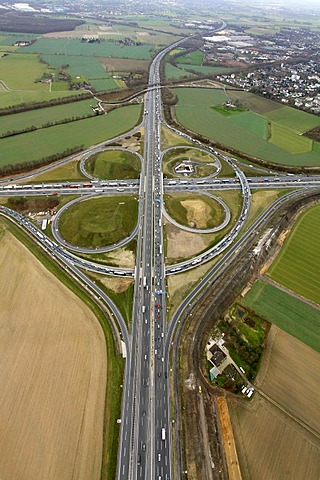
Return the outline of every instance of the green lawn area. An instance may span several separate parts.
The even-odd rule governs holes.
[[[320,304],[320,251],[319,247],[320,229],[320,204],[309,209],[301,215],[268,272],[268,276],[297,293],[319,304]]]
[[[320,125],[320,119],[319,117],[300,110],[284,106],[276,110],[266,113],[266,117],[271,121],[278,124],[289,128],[299,133],[303,133],[316,127]]]
[[[92,175],[101,179],[107,179],[111,180],[116,179],[124,179],[139,178],[141,168],[141,164],[138,156],[131,153],[120,150],[108,151],[100,152],[91,156],[86,162],[86,168],[88,172],[92,174]]]
[[[141,105],[132,105],[113,110],[107,115],[98,116],[63,125],[59,125],[48,128],[11,137],[1,139],[0,150],[0,166],[36,160],[46,156],[65,151],[68,148],[78,145],[90,146],[111,138],[129,130],[136,125],[139,119],[141,110]]]
[[[271,123],[271,135],[270,142],[291,154],[300,153],[304,153],[312,151],[313,145],[313,141],[306,137],[293,132],[292,130],[289,130],[285,127],[275,123]]]
[[[41,91],[49,91],[49,85],[44,83],[35,83],[35,80],[42,77],[43,73],[47,70],[46,66],[38,60],[37,55],[31,55],[20,53],[10,53],[9,55],[0,58],[0,79],[5,82],[8,87],[13,90],[21,90],[26,91],[30,90]]]
[[[227,99],[223,90],[178,88],[174,90],[178,96],[178,103],[175,109],[177,121],[191,131],[199,133],[221,144],[273,163],[301,166],[320,166],[320,155],[315,151],[309,151],[305,153],[299,153],[292,154],[280,147],[265,140],[266,128],[266,121],[259,116],[255,116],[253,112],[246,112],[228,117],[215,111],[212,107],[222,104]],[[296,135],[295,144],[301,148],[301,136]],[[255,110],[262,110],[261,98],[257,102],[259,107]],[[268,101],[265,109],[271,109]],[[249,102],[254,103],[251,96]],[[293,134],[289,131],[290,139]],[[293,145],[293,139],[290,144]]]
[[[22,47],[24,52],[43,54],[55,54],[76,55],[90,57],[98,56],[105,57],[109,57],[128,58],[150,60],[152,55],[151,54],[154,47],[155,46],[149,45],[126,46],[112,41],[102,41],[99,43],[89,43],[81,42],[81,39],[57,38],[40,38],[31,45],[26,47]],[[19,53],[22,49],[18,49]]]
[[[65,119],[75,117],[94,116],[94,113],[90,107],[90,105],[96,105],[96,101],[92,99],[45,108],[27,111],[21,113],[4,116],[0,116],[0,134],[2,134],[9,131],[20,130],[33,126],[39,128],[43,125],[49,122],[53,123]]]
[[[120,196],[108,197],[104,196],[98,198],[90,199],[73,205],[62,214],[59,221],[59,230],[64,239],[70,243],[82,247],[100,247],[110,245],[128,236],[132,231],[137,223],[138,203],[136,199],[132,196]]]
[[[273,286],[261,281],[257,281],[253,286],[241,302],[244,305],[256,311],[257,314],[263,317],[268,321],[275,324],[282,329],[308,345],[315,350],[320,352],[320,310],[313,308],[307,304]]]

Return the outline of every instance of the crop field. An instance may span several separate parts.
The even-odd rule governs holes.
[[[308,425],[320,434],[319,396],[320,390],[319,382],[317,380],[320,376],[320,354],[306,345],[277,327],[272,325],[269,339],[261,369],[258,375],[256,383],[264,392],[298,418],[302,420]]]
[[[189,72],[183,68],[178,68],[170,63],[166,63],[165,66],[165,75],[166,79],[178,79],[182,78],[191,77],[192,73]]]
[[[91,43],[81,42],[81,39],[53,38],[46,38],[42,37],[31,45],[26,47],[22,47],[24,52],[42,54],[58,54],[92,57],[96,56],[139,59],[146,60],[150,60],[152,51],[155,46],[149,45],[142,45],[132,46],[120,45],[115,42],[109,41],[103,41],[99,43]]]
[[[265,140],[269,139],[268,138],[268,123],[267,119],[262,116],[250,111],[246,111],[248,112],[243,112],[233,116],[228,120],[233,124],[240,127],[245,129],[250,132],[260,137]]]
[[[200,74],[205,74],[203,75],[212,74],[216,75],[225,73],[227,74],[232,72],[232,67],[216,66],[196,65],[192,65],[176,63],[179,68],[184,68],[186,71],[193,72]]]
[[[1,80],[5,82],[9,89],[16,90],[25,90],[23,91],[31,90],[40,91],[38,90],[49,91],[49,85],[44,83],[35,83],[36,79],[41,78],[43,74],[46,70],[46,66],[39,61],[36,55],[31,55],[12,53],[4,57],[0,58]]]
[[[73,77],[82,77],[88,80],[97,91],[110,90],[118,89],[118,85],[115,80],[111,78],[97,58],[93,57],[86,57],[85,62],[83,57],[74,55],[65,55],[62,54],[58,55],[42,55],[43,60],[53,67],[58,68],[68,65],[68,72]]]
[[[147,72],[150,62],[146,60],[138,60],[128,59],[105,57],[99,57],[98,59],[101,64],[106,68],[108,72],[133,72],[142,70]]]
[[[260,280],[251,287],[251,288],[241,302],[244,305],[254,310],[261,316],[271,323],[276,325],[291,335],[297,338],[315,350],[320,352],[320,309],[314,308],[274,286]]]
[[[16,238],[6,231],[1,240],[0,259],[0,282],[2,297],[0,308],[1,327],[0,394],[1,433],[0,438],[0,470],[3,478],[30,480],[40,479],[55,480],[83,479],[100,479],[101,469],[106,380],[106,351],[104,335],[96,318],[89,308],[40,263]]]
[[[255,128],[254,118],[250,112],[250,119],[247,126],[244,120],[247,112],[239,114],[241,118],[236,122],[236,114],[229,117],[220,114],[211,107],[219,105],[226,100],[225,93],[221,90],[213,91],[214,93],[209,89],[174,89],[178,96],[178,104],[175,109],[177,121],[190,130],[201,134],[221,144],[231,147],[248,154],[271,162],[288,165],[305,166],[320,166],[320,155],[314,151],[309,151],[305,153],[296,153],[292,154],[266,140],[262,137],[260,130],[262,125],[262,121],[259,128]],[[297,134],[296,144],[300,145],[301,137]],[[261,102],[258,102],[261,111]],[[291,146],[294,142],[291,138]],[[269,102],[267,106],[269,109]]]
[[[46,156],[65,151],[66,149],[74,146],[83,144],[85,148],[111,138],[132,128],[138,122],[141,110],[141,105],[132,105],[113,110],[107,115],[98,116],[63,125],[59,125],[36,131],[2,139],[0,146],[0,166],[35,160]]]
[[[138,157],[130,152],[118,150],[114,150],[110,151],[105,151],[92,155],[86,162],[86,167],[87,171],[97,178],[113,180],[114,179],[124,179],[139,178],[141,167],[140,161]]]
[[[277,408],[256,395],[248,404],[244,399],[241,403],[234,399],[228,401],[239,461],[243,479],[266,480],[281,480],[285,479],[292,480],[318,480],[320,468],[319,442],[305,430],[301,428],[282,414]]]
[[[73,96],[77,96],[83,92],[75,91],[54,91],[54,87],[52,87],[52,91],[25,91],[21,90],[11,91],[4,91],[0,89],[0,108],[3,108],[23,103],[38,102],[45,102],[49,101],[53,99],[62,98]],[[58,83],[54,83],[53,85],[58,85]]]
[[[202,229],[206,229],[214,227],[222,223],[224,216],[224,210],[220,204],[215,199],[202,195],[171,194],[169,195],[165,195],[164,199],[165,207],[170,216],[182,225]]]
[[[299,133],[303,133],[316,127],[320,125],[320,119],[319,117],[297,109],[284,106],[284,107],[273,110],[266,113],[266,117],[271,121],[277,124],[279,124],[295,131]]]
[[[295,292],[319,304],[320,304],[320,255],[318,238],[320,238],[320,206],[318,205],[309,209],[300,216],[289,236],[282,247],[280,252],[268,271],[268,275],[274,280]]]
[[[277,124],[271,123],[271,135],[270,142],[280,148],[292,154],[298,153],[304,153],[312,151],[313,146],[313,142],[311,139],[301,135],[298,135],[292,131],[287,129],[287,128]]]
[[[113,244],[129,235],[137,224],[138,204],[134,197],[126,196],[102,197],[91,199],[73,205],[62,214],[59,221],[59,230],[64,239],[70,243],[82,247],[100,247]]]
[[[254,94],[249,92],[237,91],[228,90],[228,95],[232,101],[238,100],[243,107],[248,109],[258,114],[268,116],[269,112],[273,112],[276,110],[280,110],[284,108],[281,104]]]
[[[75,117],[94,116],[94,113],[90,107],[90,105],[95,105],[95,101],[92,99],[46,108],[38,109],[0,117],[0,135],[9,131],[20,130],[33,126],[39,128],[43,125],[49,122],[53,123],[65,119]]]

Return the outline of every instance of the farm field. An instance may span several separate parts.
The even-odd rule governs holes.
[[[318,241],[320,234],[320,204],[309,209],[300,216],[288,238],[287,238],[278,255],[272,264],[267,274],[274,280],[295,292],[319,304],[320,304],[320,278],[319,274],[320,268],[320,255]]]
[[[292,414],[316,431],[320,434],[319,396],[320,390],[319,382],[317,380],[320,376],[320,354],[303,343],[277,327],[274,324],[271,329],[263,362],[255,384],[260,388],[269,396],[276,401]]]
[[[296,153],[301,154],[311,151],[313,147],[313,142],[311,139],[301,135],[298,135],[294,132],[281,125],[271,123],[271,132],[270,143],[292,154]]]
[[[53,38],[46,38],[42,37],[35,42],[31,46],[22,47],[24,52],[42,54],[55,54],[74,55],[90,57],[100,56],[105,57],[130,58],[135,59],[150,60],[154,46],[150,45],[142,45],[132,46],[120,45],[115,42],[109,41],[103,41],[99,43],[91,43],[81,42],[81,39]]]
[[[40,130],[2,139],[0,147],[0,166],[22,162],[36,160],[46,156],[65,151],[66,149],[74,146],[83,144],[85,148],[111,138],[130,129],[135,126],[139,119],[141,109],[140,105],[125,106],[115,110],[106,115],[99,116],[63,125],[59,125]]]
[[[108,151],[100,152],[89,157],[86,163],[86,171],[96,177],[103,179],[126,179],[139,178],[141,167],[140,161],[138,157],[130,152],[119,150]]]
[[[274,286],[260,280],[253,285],[249,291],[241,301],[242,304],[254,310],[261,316],[271,323],[276,325],[291,335],[297,338],[315,350],[320,352],[320,309],[314,308]]]
[[[166,79],[176,79],[185,78],[193,76],[194,75],[183,68],[178,68],[170,63],[166,63],[165,66],[165,75]]]
[[[50,100],[82,95],[82,94],[86,92],[72,91],[66,91],[56,90],[55,91],[53,87],[51,92],[47,91],[22,91],[24,90],[9,91],[1,90],[1,84],[0,87],[0,109],[24,103],[39,102],[49,102]],[[56,83],[53,85],[62,85],[62,83]]]
[[[280,125],[285,126],[299,133],[303,133],[316,127],[320,125],[320,121],[319,117],[300,110],[284,106],[284,107],[271,111],[266,113],[266,117],[271,121],[275,123]]]
[[[48,64],[53,67],[58,69],[62,66],[68,65],[67,72],[76,79],[77,76],[85,79],[92,84],[96,91],[107,90],[113,90],[119,88],[117,82],[108,74],[103,66],[96,57],[86,57],[85,62],[81,55],[69,55],[61,54],[57,55],[53,54],[41,55],[41,58]]]
[[[74,245],[82,247],[100,247],[113,244],[126,237],[131,233],[137,223],[138,205],[136,199],[131,196],[123,196],[105,197],[106,196],[87,200],[73,205],[62,214],[59,221],[59,230],[63,238],[68,242]]]
[[[5,82],[9,89],[26,91],[30,90],[37,91],[49,91],[49,85],[44,83],[35,83],[35,80],[42,77],[43,74],[47,69],[45,65],[38,61],[37,55],[29,55],[22,53],[12,53],[4,57],[0,58],[1,80]]]
[[[175,193],[173,194],[166,194],[164,197],[164,205],[166,210],[172,218],[178,222],[179,224],[195,228],[204,229],[209,229],[221,224],[225,216],[224,214],[224,210],[220,204],[213,198],[203,195],[185,194]]]
[[[178,63],[183,64],[196,65],[201,66],[204,58],[204,53],[199,50],[196,50],[189,53],[182,55],[177,58]]]
[[[301,137],[290,130],[283,130],[286,137],[281,144],[285,149],[266,140],[266,129],[264,118],[256,125],[254,113],[262,114],[263,103],[259,97],[253,114],[251,111],[229,116],[222,115],[211,107],[220,105],[227,99],[222,89],[213,92],[209,89],[178,89],[174,90],[178,96],[178,103],[175,108],[177,121],[190,130],[201,134],[219,143],[233,148],[237,150],[273,163],[298,166],[320,166],[320,156],[317,152],[317,143]],[[271,109],[270,100],[265,105],[265,113]],[[252,105],[255,99],[247,96]],[[310,151],[305,151],[308,143]],[[278,136],[277,144],[281,143]],[[299,152],[294,152],[297,147]],[[260,135],[263,128],[263,136]],[[284,143],[289,140],[289,144]],[[278,108],[277,104],[274,108]]]
[[[183,64],[177,63],[178,68],[185,68],[185,70],[191,72],[195,72],[199,74],[215,74],[215,75],[227,73],[231,73],[233,69],[230,67],[219,66],[193,65]]]
[[[15,131],[24,129],[33,126],[40,128],[44,124],[57,122],[69,118],[75,117],[94,116],[94,111],[89,107],[97,103],[92,99],[50,107],[38,109],[0,117],[0,135],[10,131]]]
[[[106,386],[106,352],[104,334],[94,314],[65,286],[51,273],[10,233],[6,232],[1,239],[0,260],[0,281],[2,296],[0,312],[2,334],[0,341],[1,347],[0,372],[1,398],[0,409],[1,421],[0,432],[0,470],[3,477],[17,480],[56,479],[100,479],[101,467],[105,392]]]
[[[244,399],[241,403],[236,400],[229,399],[228,403],[231,416],[231,421],[236,442],[239,461],[243,479],[266,480],[278,480],[282,479],[293,480],[318,480],[320,468],[319,442],[310,434],[295,424],[290,422],[277,408],[256,395],[249,404]]]

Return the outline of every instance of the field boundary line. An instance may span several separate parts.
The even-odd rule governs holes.
[[[320,310],[320,306],[316,303],[293,291],[272,279],[262,274],[259,274],[258,277],[260,279],[264,282],[274,286],[275,287],[284,292],[310,306],[319,310]]]
[[[310,433],[315,437],[319,439],[320,439],[320,434],[319,432],[315,430],[301,419],[295,415],[291,413],[284,407],[271,397],[267,394],[259,387],[255,386],[256,392],[258,392],[263,398],[276,407],[283,413],[288,416],[299,425]]]

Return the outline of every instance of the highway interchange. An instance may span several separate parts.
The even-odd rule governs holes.
[[[266,226],[271,216],[291,199],[301,197],[320,188],[320,176],[283,175],[245,176],[236,160],[222,154],[181,132],[166,126],[208,152],[220,163],[220,159],[228,163],[234,171],[234,177],[222,178],[215,175],[202,178],[163,179],[160,127],[165,123],[162,117],[159,68],[162,58],[184,40],[180,40],[157,54],[150,67],[148,84],[154,86],[146,92],[144,106],[144,156],[140,157],[141,163],[140,180],[120,180],[114,181],[100,180],[89,176],[88,182],[65,182],[20,184],[15,180],[0,183],[0,197],[46,195],[79,195],[80,197],[65,205],[53,221],[54,240],[48,237],[27,218],[6,207],[0,207],[0,213],[12,220],[34,238],[37,244],[84,286],[96,300],[105,304],[114,320],[114,329],[118,328],[126,357],[117,474],[117,479],[168,480],[181,477],[180,465],[173,467],[172,428],[170,405],[170,350],[181,313],[187,308],[191,308],[198,294],[204,286],[213,281],[233,260],[239,250],[251,242]],[[169,266],[165,266],[163,230],[164,205],[163,194],[171,192],[194,192],[237,189],[242,192],[242,206],[238,219],[226,235],[216,245],[191,259]],[[59,215],[73,203],[101,195],[121,195],[134,194],[139,197],[139,212],[137,224],[129,237],[112,246],[99,249],[84,249],[68,245],[59,233]],[[168,326],[166,316],[166,276],[196,267],[223,253],[224,254],[197,286],[181,303]],[[116,304],[86,275],[87,270],[109,275],[135,277],[131,330],[129,331]],[[126,244],[134,237],[138,239],[135,270],[104,265],[83,258],[78,254],[110,251]],[[253,188],[284,188],[293,190],[277,200],[240,236],[243,227],[247,220]],[[88,155],[109,148],[109,144],[139,130],[140,125],[130,132],[93,147],[88,151]],[[25,181],[33,178],[31,173],[19,179]],[[85,173],[83,162],[81,171]],[[45,167],[43,171],[53,167]]]

